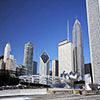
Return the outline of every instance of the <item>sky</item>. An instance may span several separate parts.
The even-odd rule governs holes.
[[[11,46],[11,54],[14,55],[14,56],[17,61],[17,65],[23,64],[24,54],[24,45],[29,41],[33,43],[34,45],[34,61],[37,61],[38,63],[38,70],[39,68],[39,58],[43,52],[44,51],[46,51],[50,57],[50,60],[57,60],[58,58],[58,43],[62,41],[67,39],[67,20],[69,20],[69,25],[70,41],[72,41],[72,33],[73,25],[77,17],[81,24],[83,36],[83,45],[84,53],[85,63],[89,63],[91,62],[90,57],[90,52],[88,34],[87,16],[86,11],[86,4],[85,0],[0,0],[0,55],[1,57],[4,53],[4,49],[7,42],[10,42]]]

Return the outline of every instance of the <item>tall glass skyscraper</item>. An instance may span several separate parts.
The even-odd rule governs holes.
[[[92,69],[93,83],[100,84],[100,0],[86,0],[87,14],[88,23],[88,27],[89,37],[90,47],[91,61]]]
[[[83,49],[82,36],[81,24],[80,23],[77,18],[76,20],[73,27],[73,62],[74,66],[73,64],[74,70],[75,72],[79,72],[79,73],[82,77],[84,74],[84,62]]]
[[[25,44],[24,57],[24,65],[26,69],[26,75],[32,75],[33,73],[33,44],[31,42],[27,42],[29,43]]]

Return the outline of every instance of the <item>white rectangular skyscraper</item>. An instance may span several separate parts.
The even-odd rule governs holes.
[[[87,10],[88,25],[89,38],[90,46],[91,61],[92,67],[93,82],[93,83],[100,84],[100,0],[86,0]]]
[[[73,64],[72,53],[73,55],[72,50],[73,50],[72,47],[72,43],[66,40],[64,41],[63,41],[59,43],[58,52],[59,66],[59,75],[60,77],[63,72],[68,73],[69,73],[74,70],[71,68],[73,68]]]

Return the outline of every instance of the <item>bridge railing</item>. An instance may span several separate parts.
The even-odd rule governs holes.
[[[63,77],[61,77],[57,76],[53,77],[49,75],[45,76],[41,75],[43,76],[39,75],[31,75],[29,76],[20,76],[19,78],[21,82],[35,83],[37,84],[38,83],[43,84],[47,84],[45,85],[49,84],[47,85],[52,84],[61,84],[66,83],[64,84],[70,83],[70,80]]]

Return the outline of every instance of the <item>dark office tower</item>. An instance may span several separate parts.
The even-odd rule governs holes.
[[[90,47],[91,61],[92,69],[93,83],[100,84],[100,0],[86,0],[87,10],[88,27],[89,39]]]
[[[35,61],[33,61],[33,75],[36,75],[37,73],[37,62]]]
[[[84,61],[83,50],[82,37],[81,25],[79,21],[78,20],[77,18],[76,20],[73,27],[73,65],[74,63],[73,67],[75,68],[73,68],[75,72],[79,72],[79,73],[82,77],[84,74]]]
[[[26,68],[26,75],[32,75],[33,73],[33,44],[31,42],[27,42],[29,43],[25,44],[24,57],[24,65]]]

